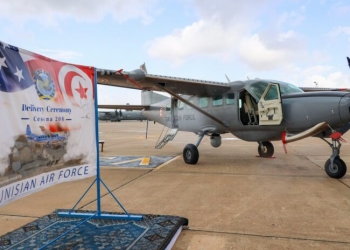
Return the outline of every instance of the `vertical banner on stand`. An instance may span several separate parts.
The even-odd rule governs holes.
[[[0,164],[0,206],[43,188],[62,182],[80,179],[96,175],[96,143],[94,83],[94,68],[85,66],[69,64],[53,60],[37,54],[0,42]]]

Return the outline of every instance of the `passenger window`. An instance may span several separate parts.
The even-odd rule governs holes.
[[[226,103],[227,105],[231,105],[234,104],[234,93],[228,93],[226,96]]]
[[[213,106],[219,106],[223,104],[223,102],[222,95],[217,95],[219,96],[214,96],[212,100],[213,100],[212,103]]]
[[[199,99],[199,107],[203,108],[208,107],[208,104],[209,102],[207,97],[203,97]]]
[[[183,110],[185,105],[182,101],[178,101],[178,108],[179,110]]]
[[[194,109],[192,107],[186,104],[185,107],[185,109]],[[193,104],[195,102],[192,100],[188,100],[189,102]]]
[[[270,88],[267,93],[264,99],[264,100],[268,101],[269,100],[277,100],[278,98],[278,90],[276,85],[271,85]]]

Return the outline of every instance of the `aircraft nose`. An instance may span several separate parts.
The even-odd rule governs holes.
[[[345,95],[341,98],[339,105],[340,117],[343,122],[348,123],[350,122],[350,93]]]

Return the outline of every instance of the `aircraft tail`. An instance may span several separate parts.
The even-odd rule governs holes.
[[[32,134],[29,124],[27,124],[26,131],[26,135],[31,136]]]
[[[149,105],[165,100],[169,98],[169,97],[153,92],[154,91],[143,90],[141,94],[141,104],[144,105]]]
[[[350,67],[350,58],[348,56],[347,58],[348,63],[349,69]]]

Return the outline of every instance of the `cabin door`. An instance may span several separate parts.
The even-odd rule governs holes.
[[[282,104],[280,89],[279,84],[274,83],[270,83],[265,90],[259,101],[258,105],[259,117],[259,125],[280,125],[283,119]]]

